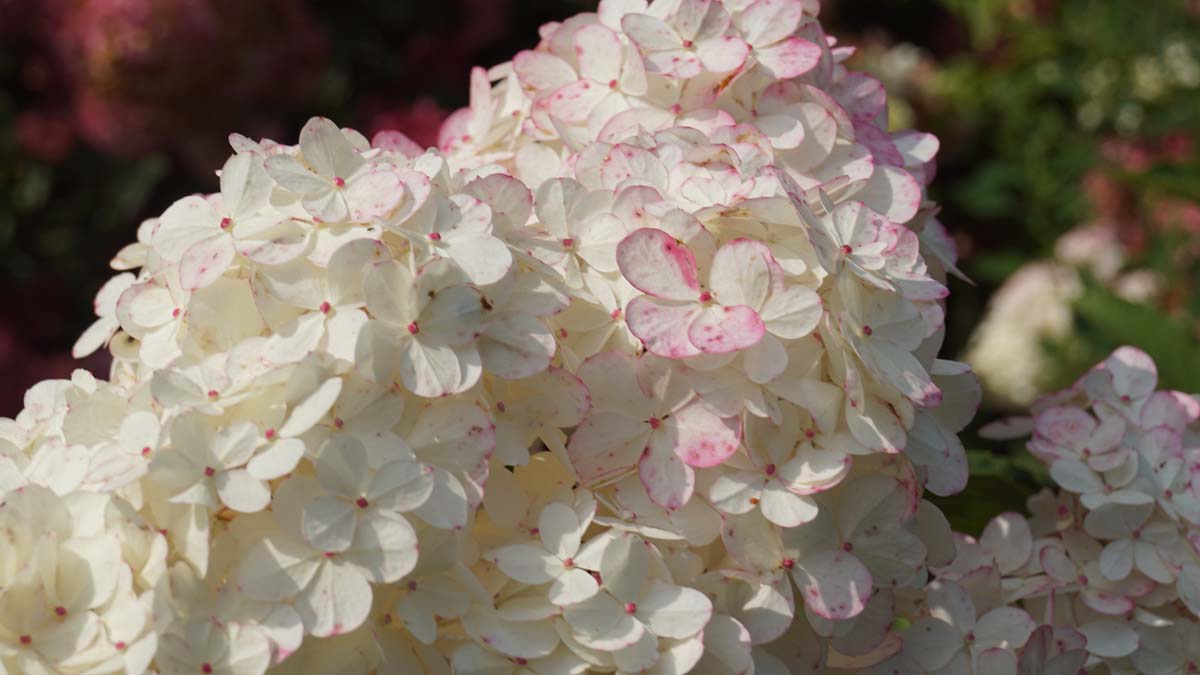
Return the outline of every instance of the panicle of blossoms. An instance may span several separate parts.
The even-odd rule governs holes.
[[[24,412],[3,424],[3,491],[65,501],[100,500],[122,516],[98,523],[89,536],[121,545],[111,564],[150,619],[107,621],[98,600],[93,641],[37,652],[57,635],[50,625],[0,633],[0,663],[11,670],[40,657],[43,672],[73,672],[80,654],[126,654],[140,637],[145,652],[88,672],[229,673],[295,672],[398,673],[777,673],[870,667],[892,656],[900,643],[892,624],[955,554],[950,527],[922,491],[952,495],[966,484],[966,458],[957,436],[978,405],[979,387],[966,365],[937,359],[954,250],[925,194],[938,144],[928,133],[888,131],[886,94],[877,80],[844,68],[850,50],[823,33],[812,0],[604,0],[596,11],[544,26],[538,46],[470,79],[470,105],[447,120],[438,149],[423,152],[391,133],[369,139],[320,117],[309,121],[295,146],[234,135],[216,194],[187,196],[142,225],[95,301],[97,320],[75,347],[79,356],[107,346],[115,357],[110,380],[46,381],[30,391]],[[23,615],[5,605],[11,587],[1,585],[0,622]]]
[[[1005,513],[990,521],[978,540],[958,534],[953,563],[934,570],[935,579],[904,613],[912,626],[898,632],[894,655],[868,672],[891,673],[1188,673],[1197,669],[1196,625],[1200,610],[1200,497],[1193,482],[1200,445],[1200,399],[1177,391],[1158,390],[1155,363],[1142,351],[1123,346],[1067,389],[1036,401],[1032,416],[996,422],[984,431],[996,437],[1032,435],[1027,449],[1046,464],[1059,491],[1044,490],[1029,500],[1030,517]]]

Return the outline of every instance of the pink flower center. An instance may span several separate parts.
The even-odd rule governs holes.
[[[202,673],[209,674],[213,673],[213,668],[211,664],[206,662],[201,665],[201,669]]]
[[[60,606],[55,607],[54,611],[57,616],[61,617],[66,616],[68,612],[66,608],[60,605]]]
[[[205,476],[209,477],[213,477],[215,474],[215,469],[212,467],[205,467],[204,472]]]
[[[852,254],[853,250],[850,245],[842,245],[840,249],[843,255],[848,255]]]
[[[228,229],[231,224],[231,219],[227,217],[222,218],[219,225],[222,230]]]
[[[172,318],[177,318],[180,316],[181,312],[181,308],[175,308],[172,313]]]
[[[646,421],[652,429],[658,429],[661,425],[661,420],[656,417],[651,417]]]
[[[219,397],[219,393],[215,390],[209,390],[207,393],[207,397],[211,400],[215,400]]]
[[[363,497],[359,497],[355,503],[360,509],[364,509],[368,507],[369,503],[367,499]]]
[[[264,435],[267,440],[272,440],[276,437],[277,433],[276,429],[271,428],[266,431]]]
[[[326,302],[322,302],[319,308],[320,312],[324,314],[328,314],[331,311],[332,307],[329,302],[325,301]]]
[[[29,635],[21,635],[19,638],[20,643],[23,645],[28,645],[32,643],[32,637]]]
[[[766,474],[770,476],[775,474],[777,470],[777,466],[774,464],[768,464],[765,468]]]
[[[334,185],[338,188],[343,188],[347,182],[341,177],[334,176],[333,181]]]
[[[852,542],[844,542],[842,546],[842,549],[846,552],[850,552],[853,550],[853,546]]]
[[[873,335],[873,329],[868,325],[864,325],[862,331],[865,336],[869,336]]]
[[[333,421],[333,425],[336,429],[340,429],[344,427],[345,422],[339,417],[335,417]]]
[[[412,322],[407,326],[407,330],[410,334],[414,335],[419,332],[419,327],[417,322]]]
[[[625,605],[625,612],[630,615],[635,614],[637,610],[637,604],[630,602]]]
[[[617,80],[613,79],[608,83],[610,88],[614,90],[618,88],[619,84]]]
[[[151,452],[151,448],[148,446],[146,446],[142,448],[141,453],[142,456],[148,456]]]
[[[568,557],[563,560],[564,567],[568,568],[572,568],[574,565],[574,561],[572,557]]]
[[[794,568],[795,564],[795,560],[790,558],[785,558],[781,563],[782,567],[789,570]]]
[[[572,248],[575,244],[575,240],[569,237],[561,240],[562,246],[566,248]]]
[[[442,235],[438,232],[433,232],[428,235],[429,239],[436,242],[442,240]]]
[[[712,300],[712,295],[709,291],[705,291],[700,294],[699,299],[702,302],[708,302]]]
[[[687,49],[691,49],[694,45],[694,42],[691,40],[685,40],[683,43],[683,47]]]

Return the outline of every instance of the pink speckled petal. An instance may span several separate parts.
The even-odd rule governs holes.
[[[695,318],[702,310],[698,305],[690,303],[685,304],[665,302],[646,296],[639,296],[630,302],[626,309],[625,316],[628,327],[635,337],[639,338],[650,352],[669,358],[683,358],[697,355],[703,352],[689,339],[689,327]]]
[[[672,435],[669,431],[663,430],[653,434],[648,450],[642,457],[638,465],[638,475],[650,499],[656,504],[671,511],[683,506],[691,497],[694,487],[694,471],[682,461],[672,449],[673,441]]]
[[[743,433],[739,417],[722,418],[713,413],[701,402],[695,401],[680,409],[668,418],[663,428],[669,429],[674,440],[674,451],[687,465],[704,468],[720,464],[737,451]]]
[[[793,573],[804,600],[810,609],[821,617],[833,620],[842,620],[852,618],[862,612],[871,596],[872,586],[872,576],[863,563],[851,554],[841,551],[824,551],[804,558],[802,564],[797,565]]]
[[[692,322],[688,331],[688,338],[701,352],[713,354],[727,353],[747,348],[758,343],[765,333],[765,326],[758,313],[749,307],[742,305],[727,307],[713,305],[705,308]]]
[[[768,69],[778,78],[787,79],[800,76],[812,70],[820,60],[821,50],[816,44],[801,38],[789,38],[778,43],[756,50],[755,57],[761,65]]]
[[[189,248],[181,259],[179,267],[180,284],[187,290],[194,290],[208,286],[220,278],[229,267],[236,253],[231,236],[220,235],[197,243]]]
[[[661,298],[673,300],[696,300],[699,295],[699,286],[696,260],[691,251],[668,233],[654,228],[642,228],[633,232],[618,245],[616,254],[618,266],[622,274],[633,286],[646,293]]]

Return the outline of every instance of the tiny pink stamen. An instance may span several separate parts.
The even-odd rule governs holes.
[[[367,499],[363,497],[359,497],[355,503],[360,509],[364,509],[368,507],[369,503]]]
[[[180,316],[181,312],[181,308],[175,308],[172,313],[172,318],[177,318]]]
[[[433,232],[428,235],[429,239],[436,242],[442,240],[442,235],[438,232]]]
[[[712,300],[712,295],[709,291],[705,291],[700,294],[699,299],[702,302],[708,302]]]
[[[691,40],[685,40],[683,43],[683,47],[687,49],[691,49],[694,45],[694,42]]]
[[[869,336],[873,335],[873,329],[868,325],[864,325],[862,331],[865,336]]]
[[[575,240],[569,237],[561,240],[561,244],[566,248],[572,248],[575,244]]]
[[[334,176],[333,181],[334,185],[338,188],[342,188],[345,186],[346,182],[342,177],[338,177]]]
[[[793,569],[795,565],[795,560],[790,558],[786,558],[781,562],[781,566],[786,569]]]
[[[204,472],[205,476],[209,477],[213,477],[215,474],[215,469],[212,467],[205,467]]]
[[[774,463],[766,465],[765,470],[766,474],[770,476],[775,474],[777,470],[777,466]]]
[[[23,645],[28,645],[32,643],[32,637],[29,635],[21,635],[19,638],[20,643]]]
[[[219,393],[215,390],[209,390],[206,395],[210,400],[214,400],[219,397]]]
[[[652,429],[658,429],[661,425],[661,420],[656,417],[651,417],[646,421]]]
[[[231,224],[231,218],[225,217],[221,219],[219,227],[223,230],[228,229]]]
[[[407,326],[407,330],[410,334],[414,335],[419,332],[419,327],[417,322],[412,322]]]
[[[322,302],[319,308],[320,312],[324,314],[328,314],[331,310],[332,306],[329,302],[325,301],[326,302]]]
[[[57,616],[61,617],[66,616],[68,612],[66,608],[60,605],[60,606],[55,607],[54,611]]]
[[[625,612],[630,615],[635,614],[637,610],[637,604],[630,602],[625,605]]]
[[[271,429],[267,429],[264,435],[267,440],[273,440],[277,434],[277,431],[272,428]]]

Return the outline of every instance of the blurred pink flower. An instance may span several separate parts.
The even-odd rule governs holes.
[[[14,121],[14,128],[18,144],[25,153],[39,160],[52,163],[60,162],[69,153],[74,143],[74,134],[68,116],[62,112],[50,110],[28,110],[18,113]]]
[[[80,136],[99,149],[117,155],[134,155],[153,149],[176,146],[179,140],[209,131],[213,137],[223,139],[222,129],[245,126],[245,112],[284,105],[307,94],[325,64],[326,40],[300,1],[290,0],[52,0],[55,10],[48,36],[65,74],[74,104],[74,116]],[[265,30],[287,39],[265,39]]]
[[[422,98],[410,104],[401,104],[374,114],[370,119],[368,126],[371,136],[383,131],[399,131],[423,148],[437,146],[439,128],[450,112],[443,108],[430,98]]]

